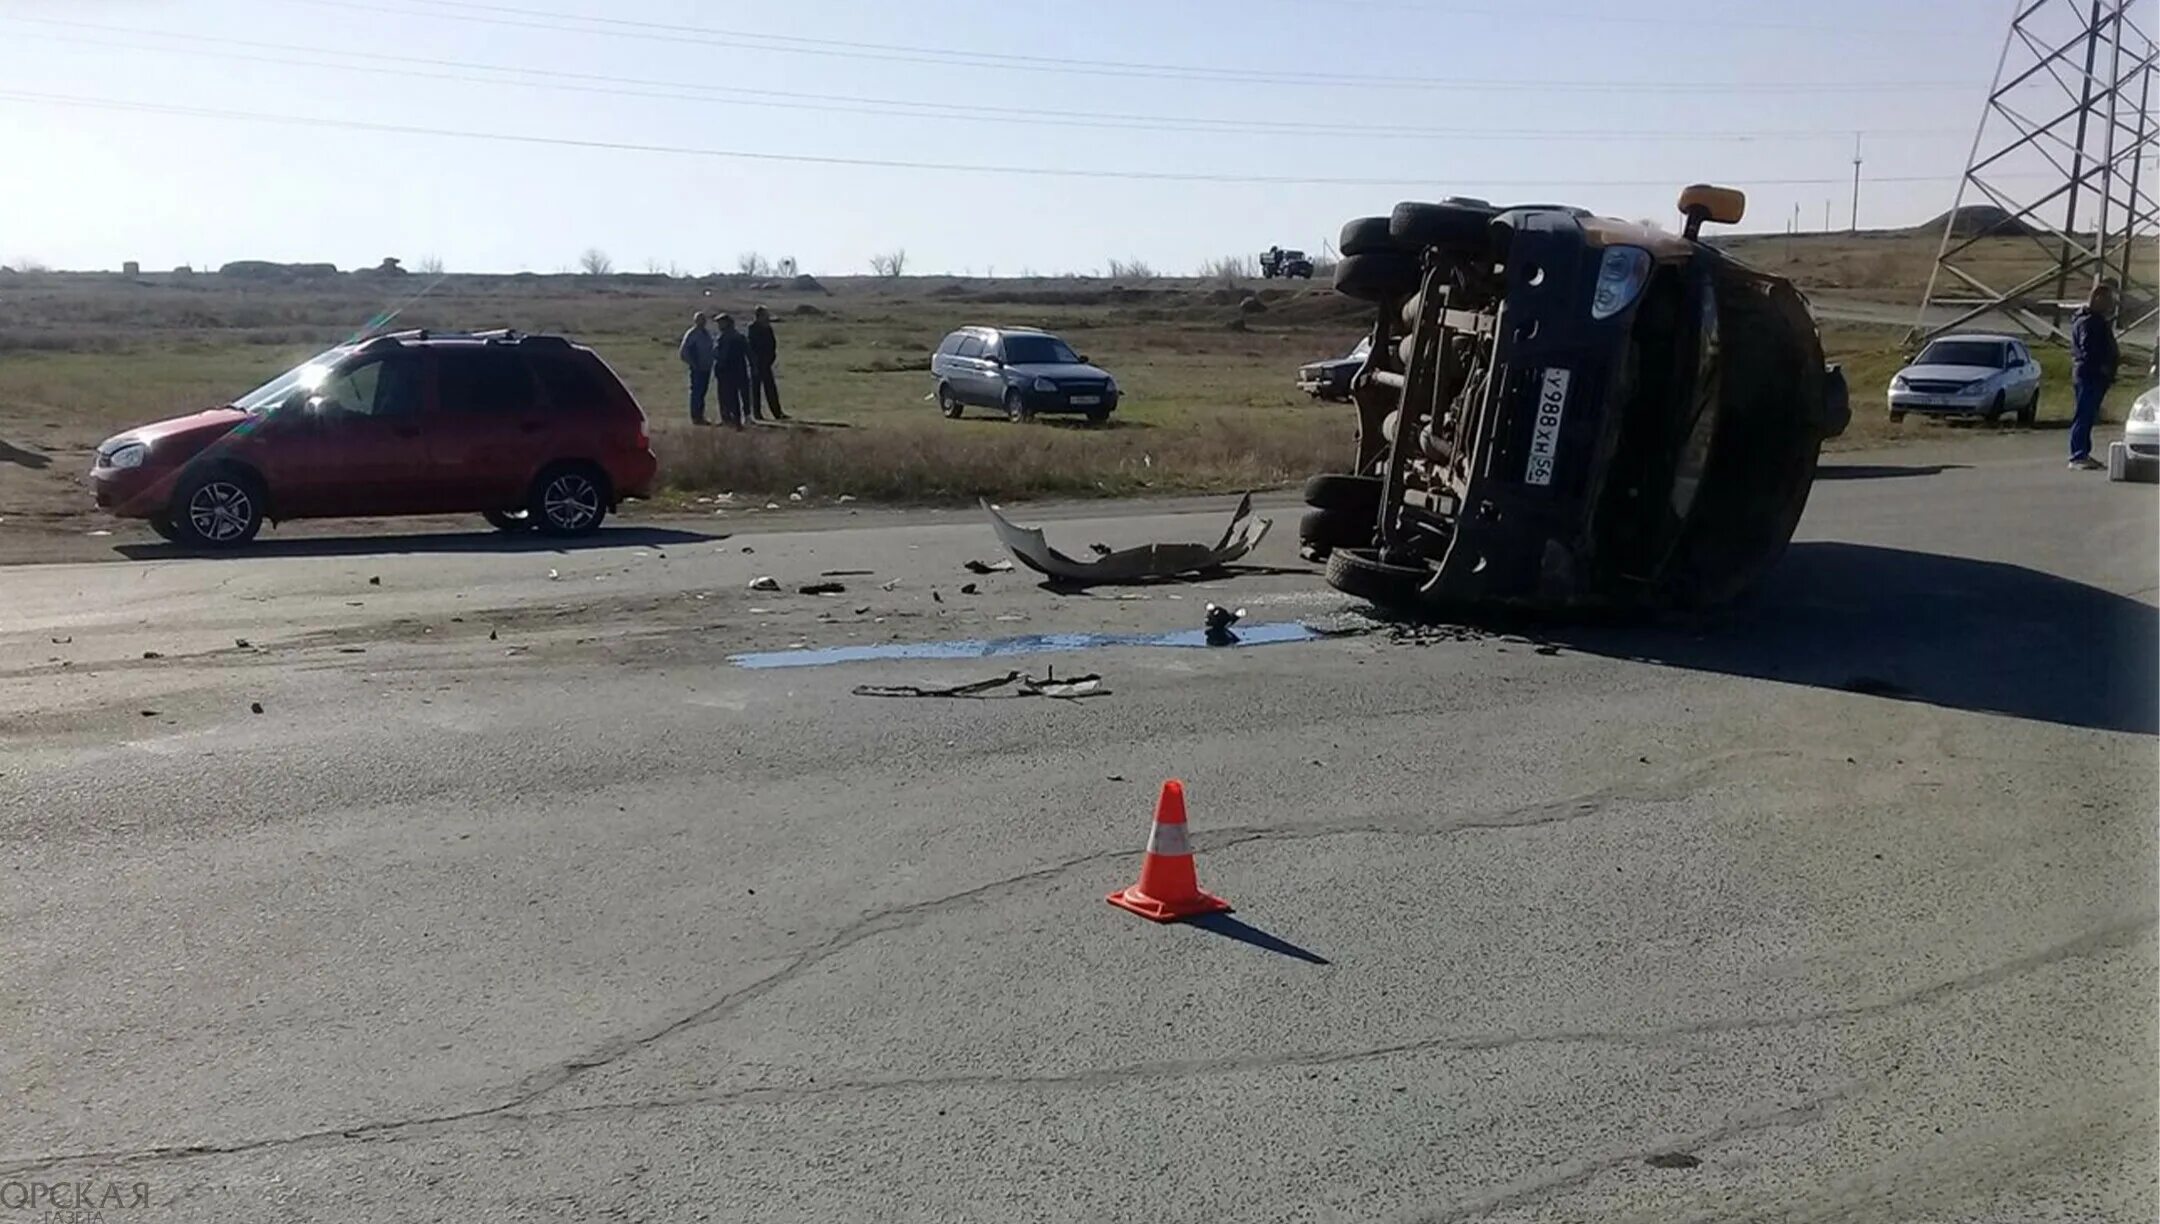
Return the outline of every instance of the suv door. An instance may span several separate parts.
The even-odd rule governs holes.
[[[425,369],[418,353],[395,351],[353,359],[327,377],[297,417],[276,420],[276,432],[265,440],[261,462],[272,505],[279,518],[405,514],[426,509],[429,474],[428,447],[425,432]]]
[[[514,347],[496,344],[441,345],[434,349],[438,409],[430,433],[430,463],[438,473],[442,512],[506,510],[524,506],[533,479],[545,463],[557,456],[563,420],[542,398],[525,360]]]

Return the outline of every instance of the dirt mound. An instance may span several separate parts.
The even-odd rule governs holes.
[[[795,275],[788,283],[788,288],[798,291],[813,292],[824,294],[831,293],[816,277],[806,273]]]
[[[2009,212],[1993,204],[1972,204],[1956,209],[1954,223],[1951,212],[1945,212],[1915,228],[1914,232],[1939,236],[1949,224],[1955,237],[1973,237],[1984,233],[1993,236],[2029,237],[2039,232],[2031,225],[2013,218]]]

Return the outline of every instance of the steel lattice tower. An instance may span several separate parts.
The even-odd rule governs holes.
[[[2133,239],[2153,237],[2160,208],[2142,180],[2154,159],[2147,156],[2160,133],[2148,114],[2157,51],[2149,24],[2135,18],[2133,0],[2016,0],[2003,51],[1910,340],[1932,337],[1987,315],[1990,325],[2019,327],[2035,339],[2065,340],[2068,315],[2098,278],[2114,279],[2122,288],[2119,330],[2127,342],[2149,342],[2156,319],[2156,269],[2134,255]],[[2001,272],[2004,236],[2030,239],[2045,258],[2037,273],[2031,261]],[[1969,206],[1989,203],[2001,212],[1978,226],[1959,224]]]

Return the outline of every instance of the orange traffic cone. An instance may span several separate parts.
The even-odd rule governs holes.
[[[1170,779],[1163,786],[1138,884],[1107,896],[1110,903],[1160,923],[1183,918],[1233,909],[1227,901],[1204,891],[1198,885],[1194,862],[1187,838],[1183,783]]]

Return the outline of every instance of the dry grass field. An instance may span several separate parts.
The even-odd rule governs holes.
[[[451,276],[411,303],[427,278],[351,274],[311,280],[243,281],[216,275],[0,274],[0,522],[68,528],[88,514],[81,478],[98,440],[130,425],[227,401],[304,357],[356,332],[386,308],[403,303],[397,326],[563,332],[595,347],[630,385],[650,414],[672,499],[726,491],[757,498],[809,486],[809,498],[902,502],[1228,490],[1284,484],[1331,465],[1350,446],[1350,415],[1340,406],[1311,403],[1291,385],[1297,364],[1346,350],[1365,326],[1361,307],[1324,286],[1161,279],[1130,285],[1083,279],[841,278],[818,288],[753,288],[741,277]],[[927,355],[947,329],[972,322],[1051,327],[1118,376],[1127,398],[1111,426],[943,419],[928,400]],[[762,302],[779,320],[783,396],[800,424],[738,432],[689,429],[675,342],[693,310],[747,312]],[[1889,303],[1915,299],[1934,241],[1914,234],[1895,241],[1865,236],[1735,240],[1749,261],[1795,274],[1809,287],[1877,291]],[[1913,420],[1894,430],[1879,410],[1884,386],[1901,359],[1897,330],[1832,325],[1825,344],[1851,373],[1857,422],[1840,447],[1872,445],[1936,426]],[[2067,416],[2064,357],[2051,352],[2043,423]],[[1249,314],[1238,303],[1251,294],[1265,307]]]

